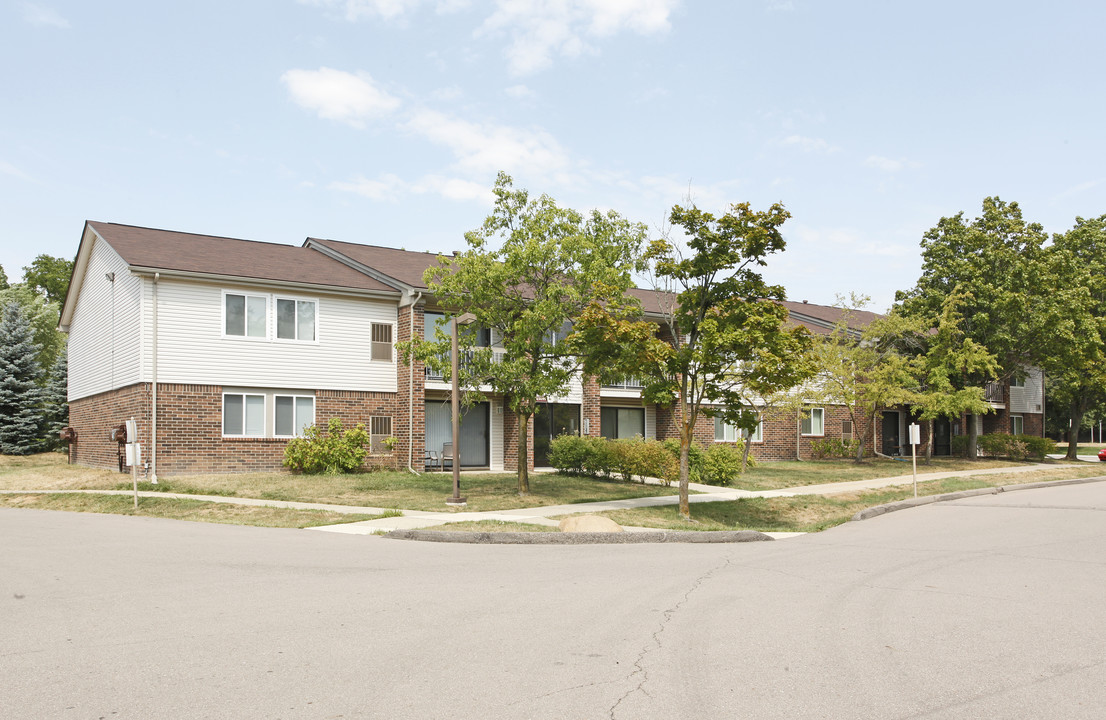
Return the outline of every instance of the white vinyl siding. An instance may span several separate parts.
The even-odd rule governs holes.
[[[86,271],[70,326],[68,343],[70,364],[68,398],[73,400],[140,382],[143,374],[141,346],[141,320],[144,308],[142,297],[143,280],[131,274],[126,263],[107,243],[96,238],[93,242]],[[114,273],[114,283],[107,279],[108,273]]]
[[[492,399],[490,403],[490,471],[504,471],[504,448],[505,442],[517,441],[517,436],[513,438],[504,438],[504,401],[500,399]]]
[[[1022,387],[1010,386],[1010,413],[1042,413],[1044,408],[1043,389],[1043,375],[1039,369],[1031,368],[1027,373]]]
[[[645,439],[656,439],[656,408],[652,405],[645,407]]]
[[[223,335],[223,293],[289,298],[283,292],[270,293],[256,289],[162,278],[159,283],[158,338],[158,382],[313,390],[324,389],[397,392],[396,362],[370,361],[372,324],[384,323],[393,328],[397,320],[397,305],[393,301],[325,295],[311,301],[315,308],[315,342],[298,342],[276,339],[275,321],[270,320],[269,340],[255,340]],[[147,303],[145,317],[148,338],[152,336],[152,302]],[[145,380],[149,380],[151,341],[145,342]],[[151,283],[147,283],[147,298],[152,300]]]

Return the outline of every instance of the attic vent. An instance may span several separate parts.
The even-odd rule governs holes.
[[[853,438],[853,424],[851,420],[842,420],[841,437],[842,441],[847,442],[851,441]]]

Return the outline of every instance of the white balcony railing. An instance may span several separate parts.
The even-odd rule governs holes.
[[[440,372],[427,365],[425,368],[425,376],[427,380],[434,381],[440,381],[444,380],[444,375]],[[465,350],[460,352],[459,359],[463,372],[465,367],[470,363],[476,350]],[[492,362],[499,363],[503,361],[506,354],[504,350],[500,348],[490,348],[492,352]],[[444,355],[440,358],[445,365],[449,365],[449,355]]]
[[[626,378],[622,380],[603,384],[602,388],[637,390],[643,388],[643,384],[638,378]]]

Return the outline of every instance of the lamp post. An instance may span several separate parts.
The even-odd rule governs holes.
[[[460,496],[460,423],[459,356],[459,326],[473,322],[476,318],[472,313],[466,313],[458,317],[454,316],[451,326],[451,394],[452,452],[451,464],[453,483],[453,495],[445,500],[448,505],[462,506],[467,504],[466,498]]]

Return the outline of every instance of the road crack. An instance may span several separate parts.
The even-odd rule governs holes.
[[[615,720],[620,705],[632,696],[639,693],[647,697],[652,697],[646,688],[649,678],[649,672],[646,666],[646,660],[649,655],[663,648],[662,637],[668,626],[677,613],[686,605],[693,593],[717,573],[731,565],[731,560],[727,557],[724,562],[708,570],[697,577],[686,591],[673,606],[663,611],[660,623],[656,630],[651,634],[650,641],[643,647],[633,663],[634,670],[627,676],[628,680],[639,677],[638,684],[626,692],[610,707],[609,714],[610,720]]]

